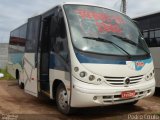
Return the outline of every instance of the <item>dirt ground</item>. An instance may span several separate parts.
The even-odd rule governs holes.
[[[148,98],[141,100],[134,106],[126,106],[122,105],[110,106],[94,108],[87,108],[79,109],[74,115],[66,116],[58,112],[56,106],[55,102],[46,98],[42,97],[40,98],[36,98],[26,93],[17,86],[16,81],[0,81],[0,120],[10,120],[6,118],[13,118],[16,120],[68,120],[125,120],[129,119],[134,120],[132,119],[137,119],[137,114],[139,115],[138,117],[143,117],[146,119],[144,116],[150,114],[155,115],[155,114],[159,114],[160,115],[160,94],[159,95],[158,94],[150,98]],[[159,116],[157,115],[153,117],[157,120],[160,120],[160,116]],[[160,92],[160,90],[156,90],[158,91]],[[130,116],[133,115],[135,116]]]

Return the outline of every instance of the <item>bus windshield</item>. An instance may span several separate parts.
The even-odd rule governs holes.
[[[108,9],[99,7],[83,5],[64,5],[64,10],[65,10],[69,25],[71,33],[72,40],[74,47],[78,49],[79,50],[86,52],[90,52],[98,54],[115,55],[119,55],[123,56],[130,55],[132,56],[147,55],[149,52],[148,48],[139,30],[129,17],[118,12]],[[103,43],[102,41],[103,38]]]

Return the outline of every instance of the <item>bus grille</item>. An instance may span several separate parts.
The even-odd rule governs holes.
[[[122,86],[126,85],[125,81],[127,77],[103,77],[107,80],[105,81],[111,85],[116,86]],[[130,81],[129,85],[133,85],[138,83],[141,82],[142,78],[143,80],[143,75],[139,75],[141,76],[134,76],[128,77]]]
[[[102,96],[103,103],[106,104],[117,103],[124,102],[128,102],[132,100],[132,101],[138,99],[140,99],[150,94],[151,92],[151,91],[149,88],[148,90],[140,91],[136,91],[135,97],[131,98],[125,99],[121,97],[121,93],[113,95]]]

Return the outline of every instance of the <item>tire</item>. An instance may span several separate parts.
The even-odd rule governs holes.
[[[19,72],[20,71],[16,70],[16,78],[18,85],[20,85],[19,80]]]
[[[132,102],[126,103],[124,104],[131,106],[135,105],[138,101],[139,100],[137,100]]]
[[[18,85],[21,89],[24,89],[24,85],[21,81],[21,83],[19,82],[20,76],[19,72],[20,71],[16,70],[16,77]]]
[[[19,87],[22,89],[24,89],[24,83],[20,83]]]
[[[68,103],[68,99],[67,92],[64,85],[63,85],[61,82],[57,88],[56,93],[56,102],[58,110],[62,113],[67,115],[73,113],[73,110]]]

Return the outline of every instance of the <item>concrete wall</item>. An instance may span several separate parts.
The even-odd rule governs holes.
[[[2,69],[6,68],[6,67],[8,60],[8,43],[0,43],[0,68],[4,68]]]

